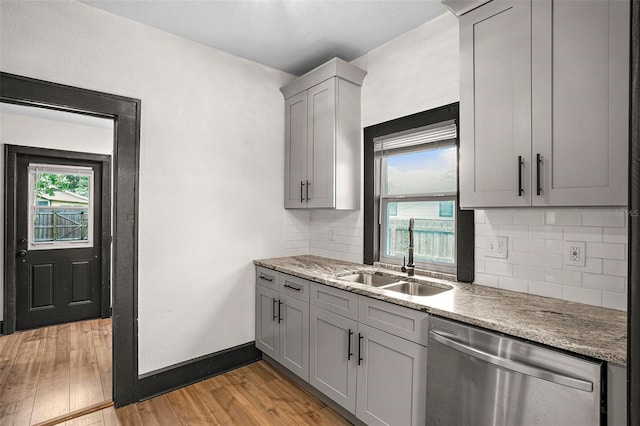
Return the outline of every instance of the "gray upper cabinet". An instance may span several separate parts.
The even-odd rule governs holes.
[[[593,2],[494,0],[460,16],[461,82],[460,128],[460,203],[463,208],[529,206],[598,206],[626,205],[627,199],[629,5],[627,0],[608,0]]]
[[[462,207],[507,206],[529,206],[530,180],[526,171],[530,169],[531,135],[531,20],[530,3],[519,0],[505,1],[495,0],[460,17],[461,98],[460,105],[460,203]]]
[[[359,209],[360,193],[360,145],[360,89],[366,72],[342,60],[336,58],[284,86],[281,90],[285,98],[285,208],[330,208],[350,210]]]

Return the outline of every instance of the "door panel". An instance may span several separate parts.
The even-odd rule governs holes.
[[[102,166],[100,162],[21,154],[17,156],[16,196],[16,230],[18,254],[16,272],[16,330],[20,330],[100,317],[102,313],[102,190]],[[29,192],[35,189],[35,184],[29,185],[30,173],[29,166],[34,164],[79,167],[93,171],[93,184],[86,189],[91,195],[84,202],[76,196],[70,196],[68,191],[56,191],[55,196],[46,192],[38,192],[38,196],[30,199]],[[83,204],[93,202],[92,225],[87,228],[71,212],[85,212]],[[50,248],[60,241],[65,248]],[[84,228],[91,236],[82,234]],[[85,213],[78,214],[87,217]]]
[[[335,77],[315,86],[308,90],[308,130],[309,136],[308,173],[310,177],[309,196],[309,207],[325,207],[329,208],[334,206],[335,146],[336,118]]]
[[[305,91],[290,98],[285,101],[285,208],[296,208],[307,207],[306,196],[307,164],[308,147],[307,130],[307,92]]]
[[[529,174],[531,169],[530,153],[531,145],[531,7],[529,2],[495,0],[460,17],[461,81],[460,125],[460,207],[525,206],[530,204]],[[523,165],[517,164],[521,156]],[[519,183],[523,191],[519,195]]]
[[[256,347],[274,359],[278,359],[279,347],[279,333],[280,325],[278,321],[279,297],[278,292],[257,284],[256,291]]]
[[[281,347],[280,360],[283,365],[306,381],[309,381],[309,303],[289,296],[281,296],[282,300],[282,320],[280,332],[280,343]]]

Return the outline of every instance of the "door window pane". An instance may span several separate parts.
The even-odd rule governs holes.
[[[430,194],[455,193],[457,189],[457,182],[456,177],[457,169],[456,146],[451,146],[397,154],[386,157],[386,188],[388,196],[403,195]]]
[[[29,170],[29,182],[30,192],[29,196],[30,214],[29,245],[31,249],[48,249],[92,246],[93,212],[93,172],[90,168],[50,165],[37,165],[31,164]]]
[[[385,212],[385,248],[384,253],[387,257],[402,258],[408,256],[409,238],[409,219],[414,217],[414,257],[416,261],[436,262],[448,264],[455,264],[455,201],[450,199],[445,201],[419,201],[405,202],[401,201],[387,202]]]

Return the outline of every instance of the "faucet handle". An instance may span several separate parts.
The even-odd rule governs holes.
[[[407,272],[406,263],[406,256],[403,256],[403,266],[401,267],[401,271],[403,272]]]

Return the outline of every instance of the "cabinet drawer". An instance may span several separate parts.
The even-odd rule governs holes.
[[[414,342],[427,346],[428,334],[428,314],[422,312],[363,296],[359,296],[358,321],[362,323]]]
[[[263,267],[257,266],[256,269],[256,283],[272,289],[278,291],[279,291],[280,284],[281,274],[273,270],[268,269]]]
[[[347,291],[316,283],[311,283],[311,288],[310,303],[329,311],[354,320],[358,320],[358,295]]]
[[[309,302],[310,286],[311,282],[307,280],[289,275],[283,274],[281,276],[280,293],[291,297],[297,299],[304,301]]]

